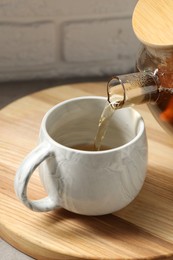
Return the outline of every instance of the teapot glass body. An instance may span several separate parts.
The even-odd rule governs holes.
[[[157,77],[156,82],[158,89],[158,94],[156,99],[152,102],[147,102],[149,108],[153,115],[159,123],[165,130],[173,135],[173,50],[168,48],[166,49],[156,49],[149,47],[144,46],[141,52],[137,61],[137,68],[140,72],[145,71],[157,71]]]
[[[161,49],[157,49],[157,50],[150,48],[144,46],[141,52],[137,61],[137,68],[138,72],[125,75],[116,76],[111,79],[108,83],[107,88],[108,96],[108,100],[111,104],[114,109],[117,109],[138,104],[147,103],[151,112],[162,127],[168,132],[173,133],[173,51],[168,49],[165,50]]]

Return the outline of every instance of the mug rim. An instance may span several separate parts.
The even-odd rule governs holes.
[[[47,140],[52,144],[57,147],[60,147],[66,150],[72,151],[78,153],[88,154],[92,155],[105,154],[117,151],[124,149],[137,142],[145,132],[145,123],[142,116],[138,111],[131,107],[121,108],[131,110],[138,115],[138,116],[142,123],[139,130],[135,136],[131,140],[124,144],[117,147],[112,148],[107,150],[93,151],[91,151],[81,150],[69,147],[58,142],[53,139],[49,134],[46,128],[46,123],[48,119],[48,118],[54,110],[55,110],[59,107],[61,107],[68,103],[73,102],[78,100],[82,100],[86,99],[91,100],[102,100],[106,102],[107,100],[107,98],[102,96],[94,96],[88,95],[90,96],[81,96],[68,99],[60,102],[48,110],[44,116],[42,120],[41,125],[40,132],[43,132]]]

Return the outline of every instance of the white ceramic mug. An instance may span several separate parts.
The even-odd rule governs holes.
[[[70,211],[86,215],[101,215],[111,213],[121,209],[130,203],[138,194],[145,180],[147,165],[147,143],[144,122],[140,114],[132,108],[127,108],[121,109],[115,112],[112,118],[105,138],[103,144],[113,149],[102,151],[84,151],[71,148],[75,145],[85,143],[93,143],[94,138],[96,133],[100,116],[106,104],[106,99],[102,97],[95,97],[81,97],[68,100],[57,105],[47,112],[43,119],[40,130],[40,143],[25,159],[18,170],[15,179],[15,187],[16,193],[20,200],[29,208],[34,211],[47,211],[62,207]],[[27,186],[30,178],[34,171],[38,166],[41,180],[48,194],[48,196],[40,200],[30,200],[27,196]]]

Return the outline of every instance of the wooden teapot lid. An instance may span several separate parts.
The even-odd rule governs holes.
[[[147,46],[157,48],[173,48],[173,0],[139,0],[135,8],[133,15],[132,21],[133,29],[137,37],[141,42]]]

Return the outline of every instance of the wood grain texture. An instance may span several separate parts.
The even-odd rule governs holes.
[[[140,41],[148,46],[157,47],[172,47],[173,45],[173,1],[171,0],[139,0],[135,8],[133,15],[132,24],[133,22],[133,29],[137,37]]]
[[[62,209],[46,213],[37,213],[31,211],[18,201],[14,193],[13,183],[16,170],[23,159],[37,144],[39,129],[42,118],[46,111],[54,105],[66,99],[79,96],[94,95],[106,96],[106,83],[91,83],[68,85],[60,87],[56,87],[36,93],[18,100],[1,110],[0,115],[0,124],[1,128],[0,143],[0,233],[2,238],[15,247],[25,253],[37,259],[43,260],[56,259],[173,259],[173,162],[172,158],[173,150],[173,141],[161,128],[154,119],[145,105],[135,107],[142,114],[146,124],[149,148],[149,159],[147,176],[143,187],[137,198],[128,206],[122,210],[113,214],[97,217],[88,217],[75,214]],[[43,197],[45,193],[40,183],[37,171],[33,174],[29,189],[29,196],[33,199]]]

